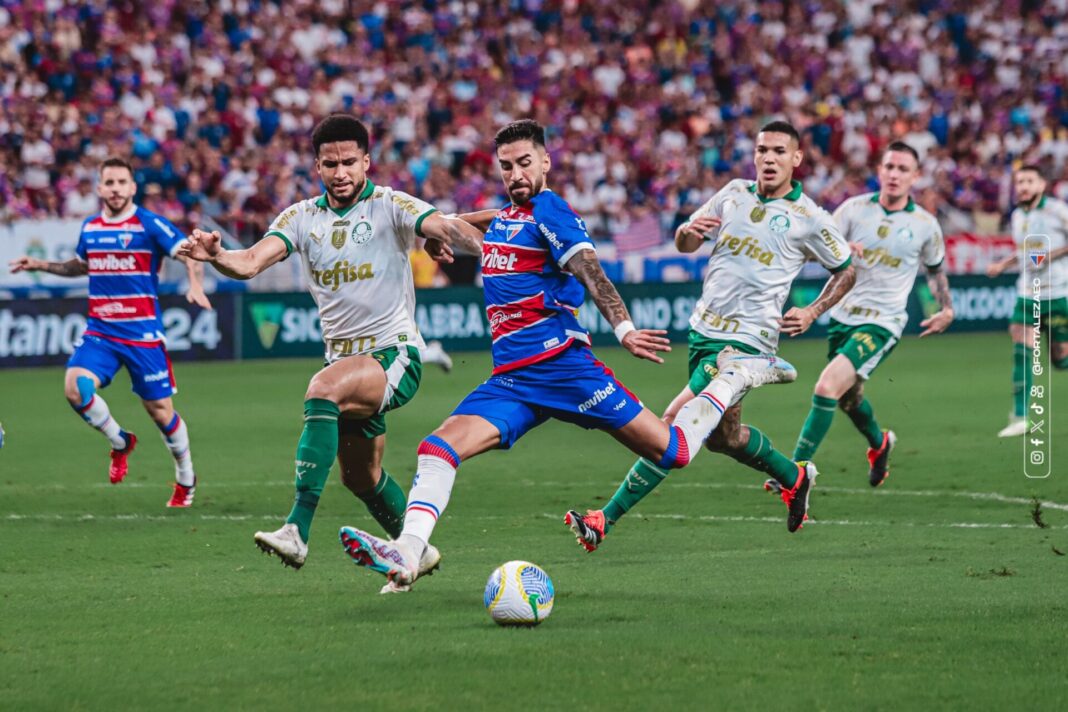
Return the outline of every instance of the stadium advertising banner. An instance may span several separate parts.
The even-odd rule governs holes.
[[[201,310],[178,296],[161,296],[169,352],[174,360],[210,360],[244,358],[322,357],[323,349],[317,307],[306,292],[278,293],[218,293],[211,295],[214,311]],[[63,365],[85,328],[85,299],[22,299],[0,302],[0,367]],[[487,350],[490,343],[481,290],[472,286],[417,291],[416,321],[425,340],[440,340],[447,350]],[[952,276],[951,287],[956,318],[950,332],[1002,330],[1006,327],[1016,299],[1015,276],[1007,274],[995,279],[972,275]],[[701,285],[692,283],[624,284],[618,287],[637,325],[643,328],[664,329],[672,341],[685,344],[690,316]],[[921,277],[910,299],[908,333],[919,333],[919,322],[937,310],[937,305]],[[609,325],[591,301],[580,310],[579,320],[590,332],[595,345],[613,345],[617,342]],[[801,306],[812,302],[825,284],[823,280],[798,280],[794,284],[788,305]],[[824,337],[829,320],[825,313],[808,331],[806,337]]]
[[[84,299],[22,299],[0,303],[0,368],[54,365],[64,365],[86,328],[86,304]],[[210,296],[214,310],[204,310],[177,296],[161,297],[162,318],[166,331],[168,352],[173,360],[214,360],[235,358],[235,299],[232,293],[219,293]]]

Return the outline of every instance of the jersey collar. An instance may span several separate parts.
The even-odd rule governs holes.
[[[791,180],[792,189],[789,193],[782,197],[783,200],[796,201],[801,198],[803,190],[802,183],[797,180]],[[779,198],[768,198],[762,195],[757,192],[757,183],[755,180],[749,187],[749,192],[753,193],[755,197],[763,203],[768,203]]]
[[[888,210],[883,206],[879,204],[887,216],[902,211],[911,213],[915,211],[916,205],[912,197],[910,195],[906,205],[903,209],[894,211]],[[879,203],[880,193],[876,191],[871,200],[872,203]]]
[[[369,179],[365,179],[365,187],[353,204],[345,208],[340,209],[336,209],[330,206],[328,200],[326,192],[318,198],[315,204],[318,207],[330,210],[335,213],[338,217],[342,217],[350,211],[360,202],[369,198],[373,193],[375,186]]]

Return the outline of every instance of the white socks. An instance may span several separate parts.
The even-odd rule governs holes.
[[[744,381],[741,375],[732,370],[725,372],[721,371],[700,393],[681,408],[675,418],[673,425],[681,431],[690,460],[696,456],[704,442],[719,424],[726,409],[737,403],[745,393]]]
[[[411,547],[417,556],[421,556],[427,545],[438,519],[447,506],[455,480],[460,459],[453,449],[443,439],[430,435],[419,445],[417,472],[409,494],[403,529],[399,540]]]
[[[82,407],[75,409],[87,423],[104,434],[110,442],[113,449],[121,450],[128,445],[122,434],[122,430],[118,423],[112,418],[107,404],[102,397],[94,393],[90,399],[89,403]]]
[[[194,485],[195,479],[190,451],[188,432],[184,420],[175,412],[170,424],[160,428],[164,441],[175,460],[176,466],[175,481],[184,486],[189,487]]]

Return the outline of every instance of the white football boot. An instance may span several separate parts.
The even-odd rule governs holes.
[[[385,576],[389,581],[402,585],[409,585],[419,576],[420,560],[403,542],[383,539],[353,527],[344,526],[339,530],[339,538],[344,550],[357,565],[366,567]]]
[[[257,546],[264,552],[270,555],[277,555],[284,565],[297,569],[301,568],[304,564],[307,556],[308,546],[301,538],[296,524],[286,523],[279,530],[272,532],[257,531],[254,535],[254,540]]]
[[[438,549],[432,545],[428,544],[419,562],[418,577],[430,576],[440,567],[441,555]],[[408,592],[411,590],[411,584],[398,584],[391,580],[384,585],[380,591],[380,594],[386,594]]]
[[[1001,430],[997,434],[999,438],[1008,438],[1021,436],[1026,434],[1028,429],[1027,421],[1025,417],[1015,416],[1011,416],[1007,426]]]
[[[727,407],[737,404],[749,390],[768,384],[789,383],[796,380],[797,372],[794,366],[784,359],[773,354],[747,354],[727,345],[717,356],[717,377],[729,377],[734,373],[740,377],[741,383]]]

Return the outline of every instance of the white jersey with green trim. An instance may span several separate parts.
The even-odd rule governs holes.
[[[690,327],[707,338],[737,341],[765,352],[773,352],[777,347],[783,306],[789,295],[792,283],[808,258],[812,256],[831,271],[844,269],[850,262],[849,251],[833,218],[802,192],[802,183],[793,180],[791,192],[781,199],[766,199],[758,195],[755,181],[736,179],[728,183],[690,217],[691,221],[704,216],[719,217],[723,223],[705,238],[715,242],[710,258],[701,296],[690,319]]]
[[[295,203],[277,216],[265,235],[283,239],[289,253],[299,252],[310,291],[318,307],[327,360],[331,362],[345,356],[366,353],[399,344],[424,345],[415,322],[415,294],[409,255],[423,222],[436,208],[419,199],[389,187],[375,186],[368,180],[357,201],[347,209],[335,210],[329,206],[325,195]]]
[[[899,339],[908,320],[907,304],[921,264],[927,268],[938,267],[946,257],[942,230],[936,218],[909,198],[905,208],[888,212],[879,202],[879,193],[867,193],[848,199],[835,210],[834,216],[846,240],[863,247],[863,257],[854,260],[857,276],[855,286],[830,312],[831,318],[843,324],[854,325],[870,324],[886,329]]]
[[[1029,210],[1018,206],[1011,215],[1011,226],[1013,239],[1016,245],[1020,276],[1017,284],[1018,296],[1034,298],[1034,278],[1040,279],[1040,299],[1057,299],[1068,296],[1068,255],[1048,263],[1049,253],[1068,244],[1068,205],[1063,201],[1043,195],[1035,207]],[[1047,236],[1048,241],[1038,237]]]

